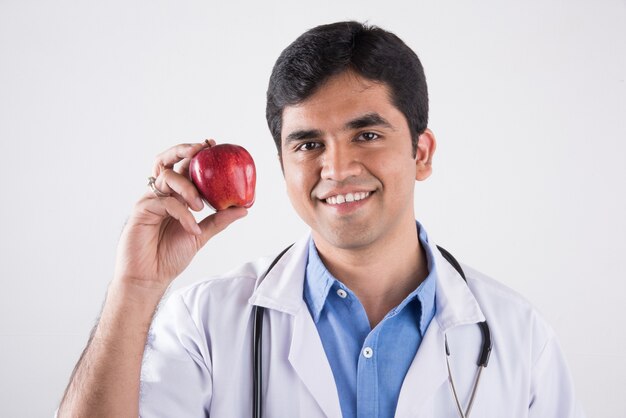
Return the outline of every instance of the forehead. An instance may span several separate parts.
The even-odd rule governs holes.
[[[312,95],[305,100],[295,105],[287,106],[283,109],[281,137],[284,139],[290,131],[302,129],[318,129],[326,132],[342,128],[346,122],[367,114],[377,113],[392,123],[401,123],[405,116],[392,104],[389,89],[386,84],[367,79],[348,71],[332,77],[327,81]]]

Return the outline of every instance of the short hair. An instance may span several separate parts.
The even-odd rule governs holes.
[[[281,148],[282,115],[284,107],[301,103],[316,92],[329,78],[350,69],[366,79],[386,84],[390,91],[392,103],[404,114],[410,128],[414,156],[417,149],[417,138],[427,128],[428,118],[428,94],[424,71],[418,56],[396,35],[381,28],[353,21],[347,21],[317,26],[302,34],[281,53],[274,66],[270,78],[267,93],[266,119],[280,156]]]

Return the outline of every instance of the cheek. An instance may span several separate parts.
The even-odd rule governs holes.
[[[286,163],[284,166],[284,174],[287,192],[288,195],[294,205],[297,206],[301,200],[307,198],[310,193],[310,185],[308,184],[309,180],[306,175],[306,170],[303,170],[298,164],[290,163]]]
[[[387,186],[391,187],[395,184],[397,185],[415,181],[416,166],[416,162],[411,156],[405,152],[395,152],[387,152],[386,155],[379,155],[368,161],[368,169],[378,178],[389,183]]]

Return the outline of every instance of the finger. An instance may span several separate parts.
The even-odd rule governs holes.
[[[248,212],[247,209],[239,207],[237,208],[232,207],[215,213],[207,217],[200,222],[199,225],[202,231],[201,235],[198,238],[201,246],[205,244],[212,237],[223,230],[235,221],[246,216]]]
[[[189,178],[189,168],[191,160],[191,158],[184,158],[180,163],[175,169],[175,173],[176,172],[180,174],[185,178]]]
[[[189,169],[191,158],[185,158],[176,166],[175,171],[187,178],[189,178]],[[213,139],[205,139],[203,143],[202,143],[204,148],[209,148],[216,145],[216,141]]]
[[[177,163],[185,158],[189,158],[208,145],[204,143],[188,144],[180,144],[172,147],[156,156],[153,167],[152,174],[154,177],[158,177],[160,173],[166,169],[170,169]]]
[[[186,177],[178,173],[171,169],[167,169],[161,173],[155,184],[159,190],[165,193],[174,193],[175,198],[182,197],[182,202],[185,203],[194,210],[199,211],[204,208],[204,204],[200,196],[198,191],[191,181]]]
[[[161,217],[170,216],[178,221],[186,232],[195,235],[201,235],[203,232],[197,223],[194,217],[185,204],[178,201],[174,196],[155,199],[148,199],[145,203],[145,210]]]
[[[182,174],[185,174],[189,166],[191,159],[192,158],[185,158],[180,162],[176,171]],[[203,146],[203,148],[209,148],[216,145],[216,141],[213,139],[206,139],[201,143]]]

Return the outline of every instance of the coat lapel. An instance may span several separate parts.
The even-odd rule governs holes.
[[[396,416],[401,417],[416,416],[420,410],[431,404],[431,400],[441,385],[447,383],[448,374],[445,359],[444,335],[437,321],[432,321],[427,331],[416,355],[405,377],[400,393],[396,410]]]
[[[341,411],[337,392],[333,375],[314,322],[305,305],[295,317],[292,338],[289,353],[289,360],[298,375],[327,417],[341,417]]]
[[[286,340],[290,338],[288,360],[298,376],[326,416],[333,417],[341,417],[341,411],[334,379],[316,327],[303,299],[304,276],[306,267],[309,235],[294,244],[276,264],[263,280],[259,281],[249,303],[285,313],[292,316],[292,332],[289,336],[285,330],[283,336]]]
[[[443,384],[448,385],[448,373],[446,364],[445,343],[445,334],[453,328],[458,326],[477,323],[486,320],[476,300],[464,280],[449,262],[445,259],[432,243],[437,273],[436,304],[436,314],[430,324],[422,342],[405,378],[400,394],[396,411],[396,416],[432,416],[431,408],[434,396]]]

